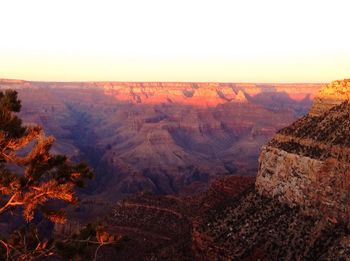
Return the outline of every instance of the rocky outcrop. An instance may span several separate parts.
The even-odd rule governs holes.
[[[315,98],[311,109],[309,115],[312,116],[318,116],[324,113],[333,107],[340,104],[346,100],[350,100],[350,79],[339,81],[334,81],[329,84],[320,90],[318,94]]]
[[[243,91],[240,90],[240,92],[239,90],[236,96],[236,101],[242,103],[248,102],[247,101],[247,99]]]
[[[259,161],[259,170],[256,182],[257,191],[262,195],[275,198],[291,206],[300,206],[305,214],[315,216],[320,216],[335,223],[346,223],[350,228],[350,106],[349,102],[350,94],[350,83],[347,79],[343,81],[335,81],[321,89],[315,100],[310,113],[288,127],[283,129],[266,145],[262,149]]]

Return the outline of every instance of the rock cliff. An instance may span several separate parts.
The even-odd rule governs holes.
[[[256,182],[256,189],[262,195],[275,198],[291,206],[300,206],[305,214],[322,217],[335,223],[345,223],[350,228],[350,106],[349,102],[350,96],[350,80],[335,81],[321,89],[315,99],[309,114],[294,123],[290,126],[279,131],[267,145],[263,146],[259,160],[259,170]]]
[[[318,116],[322,114],[330,109],[336,105],[338,105],[346,100],[350,100],[350,79],[339,81],[334,81],[320,90],[318,94],[315,98],[313,105],[310,111],[309,115],[314,116]]]

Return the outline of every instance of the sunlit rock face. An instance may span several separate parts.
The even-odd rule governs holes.
[[[321,115],[323,113],[327,111],[336,105],[338,105],[346,100],[350,100],[350,79],[339,81],[334,81],[329,84],[320,90],[318,94],[315,98],[315,100],[309,114],[313,116]]]
[[[321,215],[335,222],[345,222],[350,225],[350,106],[349,101],[350,87],[348,79],[343,81],[336,81],[324,87],[316,97],[310,113],[286,128],[281,130],[262,150],[259,161],[260,165],[256,183],[256,187],[261,194],[276,198],[292,206],[301,205],[306,213],[312,215]]]
[[[241,103],[249,100],[260,101],[263,97],[266,101],[267,98],[272,99],[277,95],[281,98],[282,96],[293,101],[301,101],[305,99],[312,99],[315,92],[320,86],[320,84],[253,84],[239,83],[237,84],[223,83],[151,83],[97,83],[95,84],[104,88],[106,94],[114,96],[118,100],[136,103],[150,104],[173,103],[198,106],[199,107],[214,107],[220,104],[224,104],[228,102],[236,102]]]
[[[224,175],[256,175],[259,150],[278,130],[288,125],[306,113],[310,107],[315,92],[320,88],[320,84],[258,84],[236,83],[168,83],[98,82],[76,83],[9,81],[0,81],[0,88],[17,88],[23,105],[21,115],[27,123],[36,123],[44,126],[46,132],[56,137],[55,151],[69,155],[74,160],[86,160],[95,168],[96,178],[90,189],[95,193],[102,193],[109,198],[117,198],[142,191],[150,191],[163,194],[189,194],[204,190],[212,179]]]

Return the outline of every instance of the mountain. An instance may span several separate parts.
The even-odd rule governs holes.
[[[113,200],[142,191],[149,191],[160,194],[193,194],[205,190],[212,179],[226,175],[256,175],[260,147],[268,141],[277,130],[286,126],[308,111],[315,93],[320,88],[321,84],[275,84],[211,83],[103,82],[34,82],[15,80],[0,80],[0,88],[16,88],[23,103],[21,116],[28,123],[35,123],[44,126],[46,133],[55,136],[57,140],[54,150],[68,155],[74,160],[87,160],[95,170],[95,180],[88,190],[102,198]]]

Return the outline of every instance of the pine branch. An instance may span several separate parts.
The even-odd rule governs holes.
[[[4,213],[7,209],[8,208],[11,206],[22,205],[25,203],[21,201],[13,202],[16,196],[18,196],[17,193],[16,193],[11,196],[11,197],[4,206],[0,208],[0,214]]]

